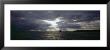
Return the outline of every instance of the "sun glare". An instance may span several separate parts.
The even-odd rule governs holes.
[[[61,21],[60,18],[61,17],[57,18],[54,20],[48,21],[50,20],[41,20],[43,21],[51,25],[51,26],[48,27],[55,29],[53,30],[59,30],[57,22],[60,22]],[[52,30],[52,29],[51,28],[51,30]]]

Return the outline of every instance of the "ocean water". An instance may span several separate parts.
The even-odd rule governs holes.
[[[12,32],[11,33],[11,40],[100,40],[100,31],[98,30],[96,31],[61,31],[63,32],[55,31],[24,31],[18,32],[20,31],[16,32],[18,31]]]

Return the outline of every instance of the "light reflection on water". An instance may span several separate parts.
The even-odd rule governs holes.
[[[57,31],[50,31],[44,34],[44,38],[42,39],[53,40],[61,40],[62,38],[62,33]]]

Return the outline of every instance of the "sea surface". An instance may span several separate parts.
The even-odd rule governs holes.
[[[92,31],[60,31],[62,32],[58,31],[24,31],[18,32],[20,31],[16,32],[18,31],[12,32],[11,33],[11,40],[100,40],[100,31],[98,30],[94,30]]]

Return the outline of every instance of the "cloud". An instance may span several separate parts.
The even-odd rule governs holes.
[[[100,20],[94,20],[96,21],[84,22],[78,22],[79,25],[80,23],[81,29],[86,30],[99,30],[100,28]]]
[[[100,28],[100,11],[74,11],[70,10],[72,11],[67,10],[69,11],[65,10],[58,10],[60,11],[54,10],[47,10],[49,11],[46,10],[44,11],[11,11],[11,15],[12,19],[11,17],[12,22],[11,20],[12,26],[13,26],[17,27],[15,29],[21,28],[19,29],[24,30],[29,30],[27,29],[31,30],[29,29],[42,30],[47,30],[49,28],[50,24],[46,24],[48,23],[41,21],[44,20],[55,20],[55,18],[62,17],[61,21],[62,20],[65,20],[57,23],[60,29],[65,30],[99,30]],[[26,20],[24,20],[25,17]]]

